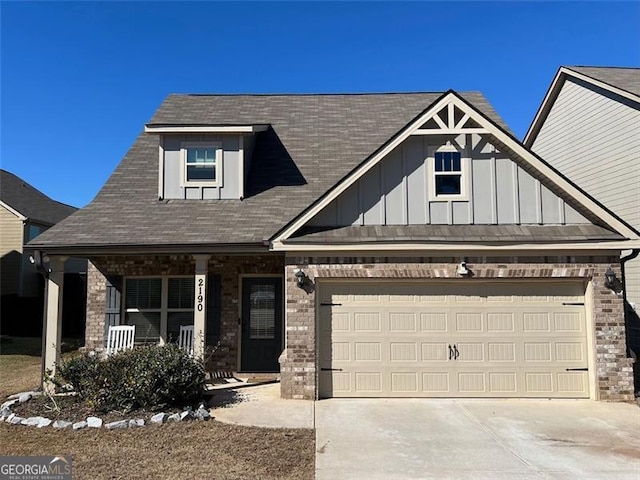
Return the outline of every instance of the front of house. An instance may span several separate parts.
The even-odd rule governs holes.
[[[333,397],[529,397],[628,400],[633,399],[632,361],[627,355],[620,284],[620,251],[640,248],[638,232],[596,202],[516,140],[480,93],[443,93],[336,95],[185,95],[168,97],[92,203],[40,237],[32,244],[49,257],[46,364],[53,368],[58,357],[61,301],[64,286],[57,267],[69,255],[89,258],[86,339],[88,349],[103,349],[109,325],[135,324],[136,344],[174,342],[182,325],[194,325],[197,353],[212,371],[280,373],[282,397],[310,399]]]

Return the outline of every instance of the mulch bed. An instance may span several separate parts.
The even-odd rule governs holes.
[[[17,404],[11,407],[11,411],[17,415],[24,418],[39,416],[45,417],[54,420],[58,419],[73,422],[78,422],[84,420],[90,416],[95,416],[100,418],[106,423],[120,420],[137,419],[143,418],[146,424],[152,416],[157,412],[153,412],[145,410],[137,410],[126,413],[115,411],[105,413],[95,412],[88,403],[83,402],[76,396],[54,396],[56,407],[51,399],[46,396],[37,396],[28,401],[21,404]],[[174,408],[161,411],[169,414],[183,410]]]

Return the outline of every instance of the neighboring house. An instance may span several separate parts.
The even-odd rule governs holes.
[[[640,229],[640,68],[596,67],[560,67],[527,133],[524,143],[606,207],[612,210],[635,229]],[[625,288],[623,292],[628,303],[627,314],[627,324],[630,346],[640,355],[640,257],[632,258],[638,252],[623,252],[623,258],[630,258],[624,265]]]
[[[0,169],[0,278],[2,333],[41,335],[42,307],[44,284],[34,265],[29,261],[30,255],[23,250],[23,245],[76,211],[76,208],[53,200],[20,178],[9,172]],[[86,272],[86,261],[67,264],[67,273],[77,273]],[[80,317],[68,324],[75,323],[80,329],[78,333],[82,333],[84,299],[79,300],[80,310]],[[69,277],[69,281],[78,284],[78,279]],[[83,288],[80,283],[79,294],[83,295]],[[78,295],[73,295],[67,303],[73,301]],[[70,333],[75,329],[69,328]]]
[[[134,324],[138,344],[173,341],[181,325],[194,324],[197,356],[207,355],[208,367],[213,370],[280,373],[282,397],[312,399],[336,396],[419,397],[554,397],[632,400],[631,360],[626,355],[622,299],[615,292],[620,276],[620,251],[640,247],[639,232],[585,194],[516,139],[480,93],[438,93],[326,95],[171,95],[165,100],[92,203],[30,242],[51,258],[45,364],[52,368],[57,359],[58,305],[64,286],[59,272],[59,256],[74,255],[89,258],[86,348],[102,350],[109,324]]]

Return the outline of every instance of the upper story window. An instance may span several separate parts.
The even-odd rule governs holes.
[[[41,226],[39,225],[29,224],[28,228],[27,237],[27,242],[32,240],[38,236],[46,230],[46,227]]]
[[[435,195],[459,195],[462,193],[461,188],[461,179],[462,175],[461,156],[460,152],[443,151],[435,152],[434,178],[435,182]]]
[[[447,145],[441,147],[433,153],[433,157],[429,161],[429,172],[430,178],[429,201],[448,200],[468,200],[468,159],[462,158],[462,153],[448,141]]]
[[[221,186],[222,172],[222,146],[218,143],[199,143],[188,143],[182,144],[181,152],[184,166],[183,173],[183,186]]]

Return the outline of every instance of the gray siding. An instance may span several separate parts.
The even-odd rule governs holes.
[[[311,226],[390,225],[443,224],[451,225],[488,224],[544,224],[589,223],[562,200],[521,168],[507,156],[499,152],[478,135],[461,135],[452,140],[469,160],[466,174],[469,190],[468,200],[430,200],[429,190],[430,180],[427,159],[432,159],[435,151],[446,143],[447,138],[431,136],[411,136],[309,222]]]
[[[567,79],[553,105],[532,146],[532,150],[546,160],[590,194],[634,227],[640,230],[640,105],[622,98],[578,80]],[[627,296],[630,301],[640,306],[640,259],[627,264]],[[566,212],[568,223],[572,217],[572,212]]]
[[[163,162],[164,168],[163,197],[167,199],[239,199],[242,191],[241,178],[241,162],[243,162],[239,149],[239,135],[223,135],[217,136],[201,135],[175,136],[164,136],[162,142],[164,157]],[[222,187],[184,187],[180,184],[182,165],[180,155],[181,142],[198,142],[201,141],[221,142],[223,151],[222,166]]]

